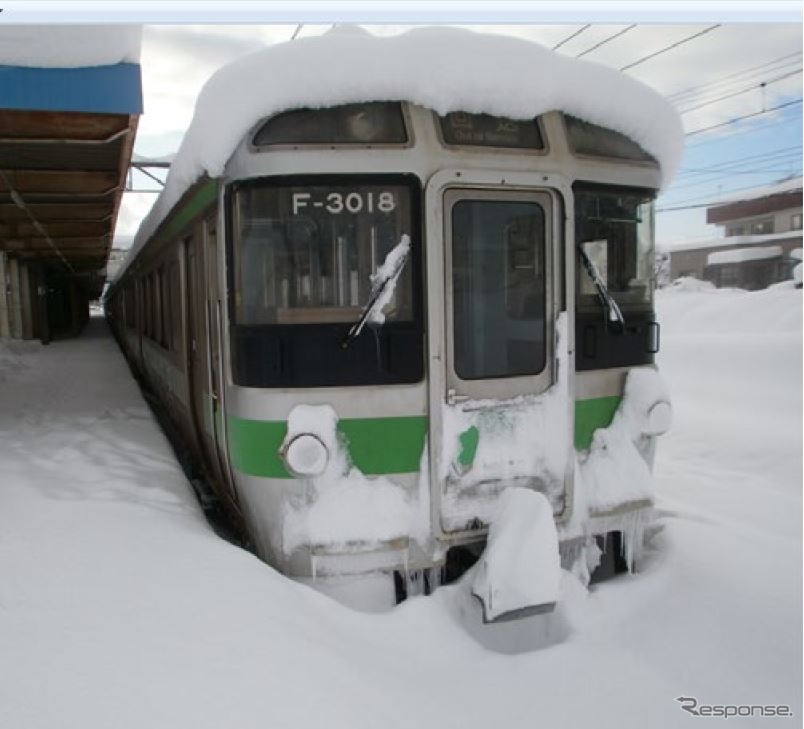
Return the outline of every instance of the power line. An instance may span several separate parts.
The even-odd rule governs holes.
[[[679,170],[679,177],[689,174],[706,174],[714,172],[723,172],[728,170],[735,166],[738,167],[748,164],[772,161],[775,163],[781,159],[792,158],[800,158],[802,146],[798,145],[753,155],[726,160],[708,167],[696,168],[683,168]]]
[[[667,97],[671,103],[682,105],[700,100],[705,100],[721,93],[727,93],[734,90],[744,83],[755,81],[760,82],[763,76],[791,71],[795,70],[801,66],[801,57],[780,64],[776,64],[771,68],[758,69],[726,81],[710,84],[707,88],[703,86],[694,93]]]
[[[709,202],[698,204],[692,204],[683,208],[680,204],[691,203],[696,203],[700,200],[710,197],[709,195],[703,196],[698,196],[684,200],[677,201],[672,207],[665,207],[657,208],[655,212],[666,212],[675,210],[690,209],[698,207],[708,207],[721,204],[725,204],[728,202],[722,199],[722,195],[730,195],[733,193],[757,189],[757,184],[743,187],[730,190],[720,193],[721,199],[709,200]]]
[[[637,24],[632,24],[612,35],[592,46],[574,57],[579,58],[599,48],[609,42],[637,27]]]
[[[707,169],[721,168],[736,163],[740,163],[759,158],[766,158],[769,156],[773,157],[782,154],[786,154],[796,150],[801,150],[803,145],[793,145],[766,152],[758,153],[746,156],[735,158],[718,163]],[[682,168],[678,171],[681,173],[688,171],[694,168]]]
[[[796,99],[796,100],[779,105],[766,110],[749,114],[734,118],[734,119],[690,132],[685,133],[686,137],[694,135],[733,124],[746,119],[751,118],[773,112],[793,105],[802,103],[802,99]]]
[[[766,87],[769,85],[796,75],[802,73],[802,68],[796,70],[777,77],[768,81],[765,81],[750,87],[736,91],[730,93],[712,100],[710,100],[684,110],[679,111],[680,114],[685,114],[719,102],[748,92],[757,89]]]
[[[719,137],[712,139],[705,139],[689,145],[685,145],[685,150],[688,152],[704,145],[708,147],[724,142],[733,140],[739,137],[793,124],[801,122],[801,118],[790,118],[774,120],[744,129],[736,131],[731,131],[728,135]]]
[[[641,58],[627,65],[620,68],[619,70],[622,71],[632,68],[646,61],[671,50],[694,39],[699,37],[721,26],[721,24],[716,24],[707,28],[672,44],[655,52]]]
[[[775,167],[741,171],[737,170],[733,171],[728,171],[728,174],[723,174],[715,176],[705,180],[700,180],[684,185],[674,186],[668,192],[676,193],[682,190],[688,190],[696,187],[700,188],[708,185],[710,186],[717,183],[722,180],[732,180],[735,176],[754,175],[773,173],[777,175],[796,175],[800,174],[801,170],[800,166],[796,165],[792,162],[783,167]]]
[[[671,188],[674,193],[681,190],[708,185],[722,179],[728,179],[733,175],[756,173],[763,170],[777,172],[791,172],[801,167],[801,151],[772,155],[766,158],[740,162],[707,171],[695,172],[688,172],[686,177],[681,176],[679,182],[673,184]],[[757,167],[761,165],[772,165],[772,168]],[[784,169],[776,169],[780,165],[784,165]]]
[[[790,59],[796,58],[796,65],[799,61],[798,58],[802,56],[802,52],[795,52],[777,58],[765,63],[743,69],[721,77],[718,79],[685,89],[666,96],[669,101],[679,101],[681,97],[689,95],[695,96],[703,89],[710,87],[738,82],[744,79],[738,77],[755,75],[758,72],[763,73],[766,68],[780,64],[787,65],[791,62]]]
[[[572,39],[578,36],[586,30],[591,27],[591,24],[586,24],[578,30],[570,35],[566,38],[559,42],[557,45],[553,46],[552,50],[554,51],[556,50]]]

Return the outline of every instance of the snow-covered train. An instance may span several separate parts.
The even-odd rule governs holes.
[[[676,164],[682,135],[675,111],[650,89],[610,69],[560,56],[525,41],[447,29],[422,29],[386,39],[344,29],[327,35],[268,48],[224,68],[207,83],[162,195],[138,232],[132,252],[106,294],[106,312],[125,354],[196,454],[222,499],[247,530],[260,556],[283,572],[355,603],[394,603],[412,591],[429,591],[443,579],[453,579],[478,559],[503,502],[520,515],[521,554],[547,549],[534,563],[589,573],[603,549],[632,565],[652,506],[651,465],[655,438],[669,427],[670,407],[653,364],[660,337],[654,314],[653,198]],[[514,612],[486,576],[477,583],[489,620]]]

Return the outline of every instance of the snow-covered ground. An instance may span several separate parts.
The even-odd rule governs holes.
[[[674,699],[689,695],[706,704],[790,704],[794,719],[732,719],[741,726],[799,726],[801,722],[801,613],[802,369],[801,292],[785,285],[763,292],[670,290],[658,296],[663,338],[662,367],[677,409],[674,429],[662,441],[656,464],[662,527],[639,574],[604,583],[587,594],[565,575],[559,613],[489,631],[478,624],[478,608],[458,588],[444,588],[430,598],[419,597],[384,615],[359,614],[282,577],[250,555],[222,541],[209,529],[102,320],[93,320],[82,339],[49,345],[0,342],[0,728],[63,728],[346,727],[677,727],[692,721]]]

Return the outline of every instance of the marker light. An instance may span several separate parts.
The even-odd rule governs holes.
[[[305,477],[321,475],[327,465],[329,454],[327,448],[320,439],[310,433],[303,433],[294,437],[280,453],[289,470],[295,475]]]

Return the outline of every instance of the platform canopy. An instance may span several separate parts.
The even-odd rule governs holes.
[[[30,65],[0,65],[0,251],[52,273],[82,279],[90,299],[99,296],[105,277],[105,268],[131,157],[138,117],[142,111],[141,73],[138,63],[120,62],[111,64],[67,67],[34,67]]]

